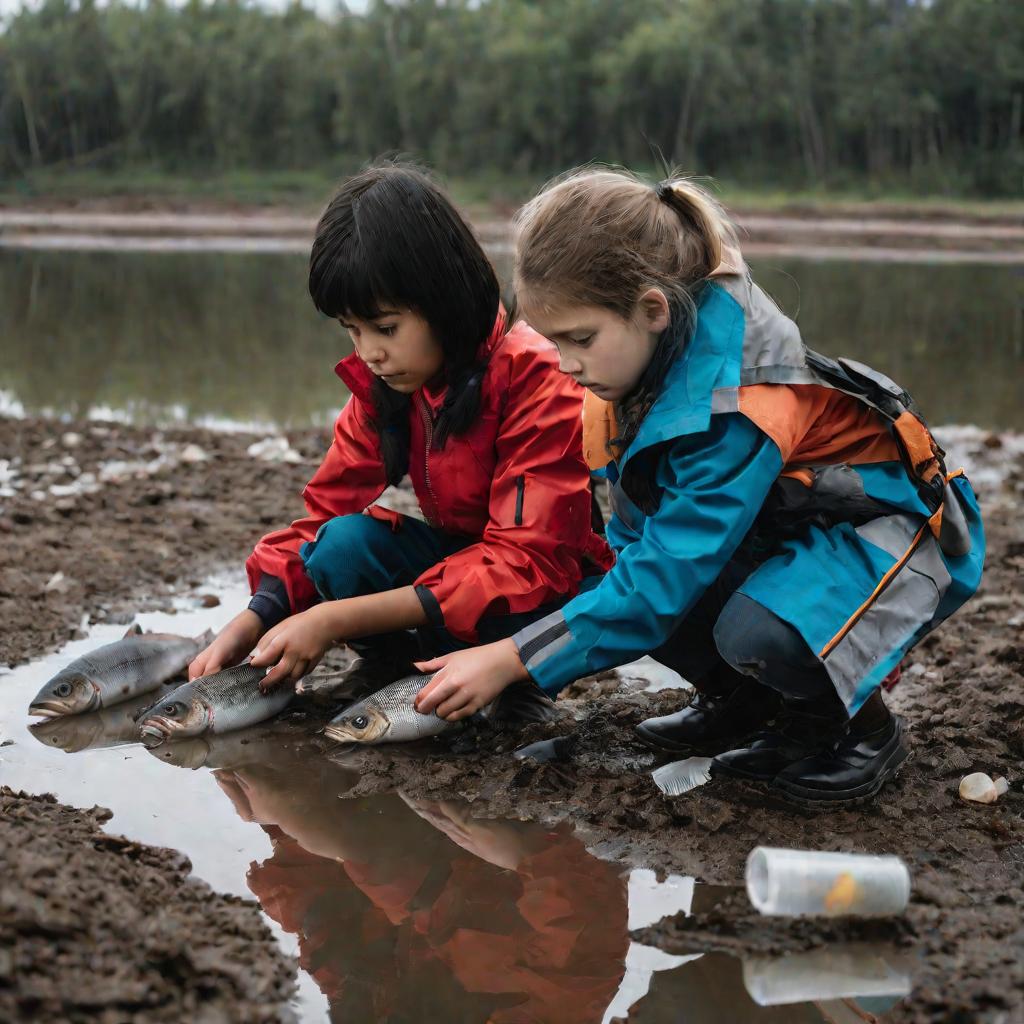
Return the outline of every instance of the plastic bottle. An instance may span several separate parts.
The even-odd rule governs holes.
[[[905,909],[910,895],[910,877],[906,865],[897,857],[756,847],[748,857],[746,869],[747,892],[751,902],[762,914],[780,916],[884,916],[901,914]]]

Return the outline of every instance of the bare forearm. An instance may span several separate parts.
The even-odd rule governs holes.
[[[428,621],[421,602],[412,585],[375,594],[324,603],[318,607],[330,633],[340,640],[380,634],[425,625]]]

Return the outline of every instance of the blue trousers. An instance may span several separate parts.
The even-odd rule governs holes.
[[[397,532],[387,523],[362,514],[351,514],[329,520],[320,530],[314,540],[303,545],[300,552],[307,573],[323,600],[336,600],[378,593],[411,585],[425,571],[443,559],[474,543],[473,538],[445,533],[411,517],[403,516]],[[564,600],[544,604],[531,612],[486,616],[480,620],[477,631],[480,643],[488,643],[511,636],[525,626],[557,609]],[[432,657],[471,646],[440,626],[422,626],[415,630],[421,657]],[[360,653],[389,649],[402,634],[393,633],[353,640],[349,645]]]

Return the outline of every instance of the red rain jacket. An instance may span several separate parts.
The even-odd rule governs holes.
[[[544,603],[576,594],[585,558],[605,570],[614,560],[604,540],[592,531],[589,471],[582,455],[582,389],[558,370],[554,346],[521,322],[505,333],[501,316],[485,346],[489,359],[482,383],[481,407],[476,421],[465,434],[451,437],[441,451],[431,445],[433,423],[445,397],[445,385],[432,392],[427,386],[414,394],[410,412],[410,480],[427,523],[449,533],[471,536],[476,542],[431,567],[414,582],[432,593],[448,630],[467,642],[475,641],[478,621],[487,615],[533,611]],[[334,368],[353,395],[336,420],[333,444],[303,494],[308,514],[285,529],[266,535],[245,563],[253,592],[264,573],[283,580],[294,613],[310,606],[317,597],[297,552],[332,517],[362,512],[387,488],[377,435],[372,426],[371,373],[354,353]],[[372,508],[378,518],[395,519],[393,512]]]

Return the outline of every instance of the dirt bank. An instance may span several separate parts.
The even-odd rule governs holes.
[[[752,914],[742,897],[727,896],[721,905],[694,918],[664,922],[642,937],[671,950],[775,951],[819,945],[834,938],[895,938],[920,954],[915,993],[893,1019],[918,1022],[1009,1022],[1024,1019],[1024,791],[1024,641],[1024,529],[1015,510],[1024,492],[1024,464],[1019,445],[969,432],[957,436],[975,464],[987,515],[990,556],[982,593],[912,655],[890,703],[908,718],[914,755],[897,782],[867,807],[821,815],[776,804],[754,788],[719,781],[672,801],[659,794],[646,775],[653,758],[633,741],[632,726],[642,718],[675,709],[683,698],[676,690],[650,694],[611,675],[574,686],[556,731],[576,733],[577,743],[569,761],[539,767],[510,760],[506,749],[545,733],[542,729],[480,749],[389,748],[349,756],[363,775],[352,796],[401,787],[416,796],[467,798],[488,815],[574,820],[602,855],[691,875],[706,883],[736,886],[747,854],[756,843],[897,853],[907,859],[915,883],[907,919],[889,928],[768,922]],[[327,433],[292,434],[286,444],[258,449],[293,461],[266,461],[248,453],[258,437],[193,431],[156,431],[110,423],[62,425],[41,420],[0,420],[0,538],[5,554],[0,574],[0,615],[5,624],[0,660],[15,663],[50,650],[75,634],[83,616],[119,621],[137,609],[140,592],[168,607],[173,594],[200,595],[205,572],[242,561],[256,535],[299,512],[298,494],[328,442]],[[955,793],[961,776],[975,769],[1008,776],[1012,790],[994,807],[966,806]],[[18,824],[0,815],[0,848],[16,863]],[[91,824],[62,834],[66,849],[96,849]],[[214,941],[219,925],[190,923],[191,941]],[[75,816],[28,800],[26,814]],[[33,885],[28,867],[18,885]]]
[[[62,806],[49,798],[23,795],[0,786],[0,870],[4,879],[0,908],[0,1019],[9,1022],[58,1022],[90,1020],[120,1024],[127,1021],[165,1022],[277,1022],[289,1019],[287,1004],[294,990],[295,964],[282,954],[252,901],[217,894],[189,875],[191,863],[176,851],[145,846],[100,830],[111,813],[101,808],[78,810]]]

